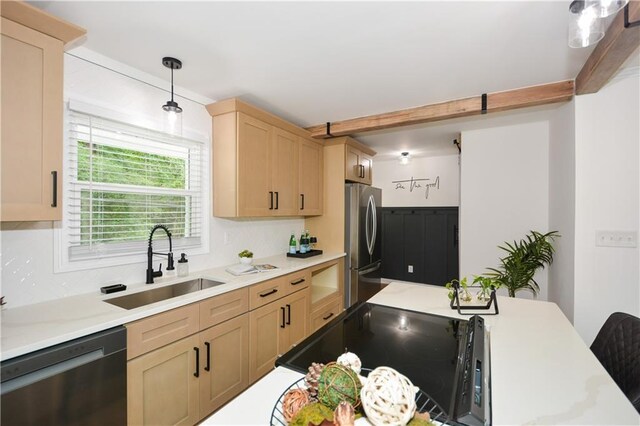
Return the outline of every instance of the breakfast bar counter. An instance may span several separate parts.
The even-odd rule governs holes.
[[[555,424],[640,425],[640,417],[629,401],[594,356],[556,304],[515,298],[498,297],[500,314],[495,316],[483,315],[490,343],[491,357],[492,416],[494,425]],[[204,425],[268,425],[274,404],[285,389],[301,377],[300,373],[279,366],[216,413],[204,421]],[[370,299],[371,303],[455,318],[469,318],[459,315],[449,307],[446,290],[441,287],[398,282],[394,282]]]

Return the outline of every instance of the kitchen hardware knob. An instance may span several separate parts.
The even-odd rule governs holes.
[[[287,319],[286,324],[289,325],[291,324],[291,306],[290,304],[286,304],[287,310]]]
[[[285,328],[285,307],[281,307],[282,317],[282,322],[280,327],[283,328]]]
[[[300,194],[301,196],[301,206],[300,210],[304,210],[304,198],[305,200],[304,194]]]
[[[305,282],[305,279],[301,278],[303,279],[296,280],[298,281],[290,282],[290,284],[294,286],[297,285],[298,285]]]
[[[273,210],[273,195],[274,195],[273,191],[269,191],[270,201],[270,205],[269,210]]]
[[[199,347],[194,347],[195,355],[196,368],[194,374],[195,378],[199,377]]]
[[[51,171],[52,179],[53,190],[52,193],[52,200],[51,207],[56,208],[57,206],[57,200],[58,196],[57,191],[57,171]]]
[[[279,208],[279,192],[277,191],[275,192],[276,200],[275,209],[278,210]]]
[[[324,322],[325,321],[332,317],[335,314],[332,312],[327,315],[328,316],[323,317]]]
[[[260,297],[266,297],[272,294],[278,293],[277,292],[278,290],[276,289],[272,289],[271,291],[264,293],[259,294]]]
[[[210,371],[210,365],[211,361],[210,358],[211,354],[210,352],[211,346],[210,342],[205,342],[206,350],[206,365],[204,368],[205,371]]]

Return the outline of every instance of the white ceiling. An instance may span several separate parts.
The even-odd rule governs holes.
[[[84,47],[158,77],[168,79],[168,70],[160,64],[162,56],[175,56],[183,61],[183,69],[175,73],[175,84],[212,99],[240,97],[302,126],[334,121],[493,92],[574,78],[590,53],[590,49],[570,49],[567,45],[568,1],[371,2],[114,2],[61,1],[31,3],[89,30]],[[468,119],[439,125],[420,126],[362,136],[362,140],[384,155],[411,147],[428,149],[429,141],[437,137],[441,146],[451,151],[449,136],[465,123],[478,121]],[[432,153],[446,153],[433,146]]]

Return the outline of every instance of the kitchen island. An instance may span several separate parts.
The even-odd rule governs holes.
[[[492,412],[494,425],[548,424],[639,425],[640,417],[629,401],[594,356],[555,303],[498,297],[500,315],[484,317],[491,348]],[[268,425],[274,403],[288,386],[303,375],[285,368],[278,367],[205,421],[204,425]],[[469,318],[459,315],[449,307],[446,290],[441,287],[398,282],[394,282],[368,301],[377,304],[454,318]]]

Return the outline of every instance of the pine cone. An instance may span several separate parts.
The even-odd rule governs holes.
[[[317,397],[318,389],[318,381],[322,372],[324,368],[324,364],[320,363],[312,363],[312,365],[308,368],[308,372],[305,377],[305,382],[308,388],[309,395],[314,399]]]
[[[337,407],[334,412],[334,426],[353,426],[355,421],[355,411],[353,406],[349,403],[343,400]]]

